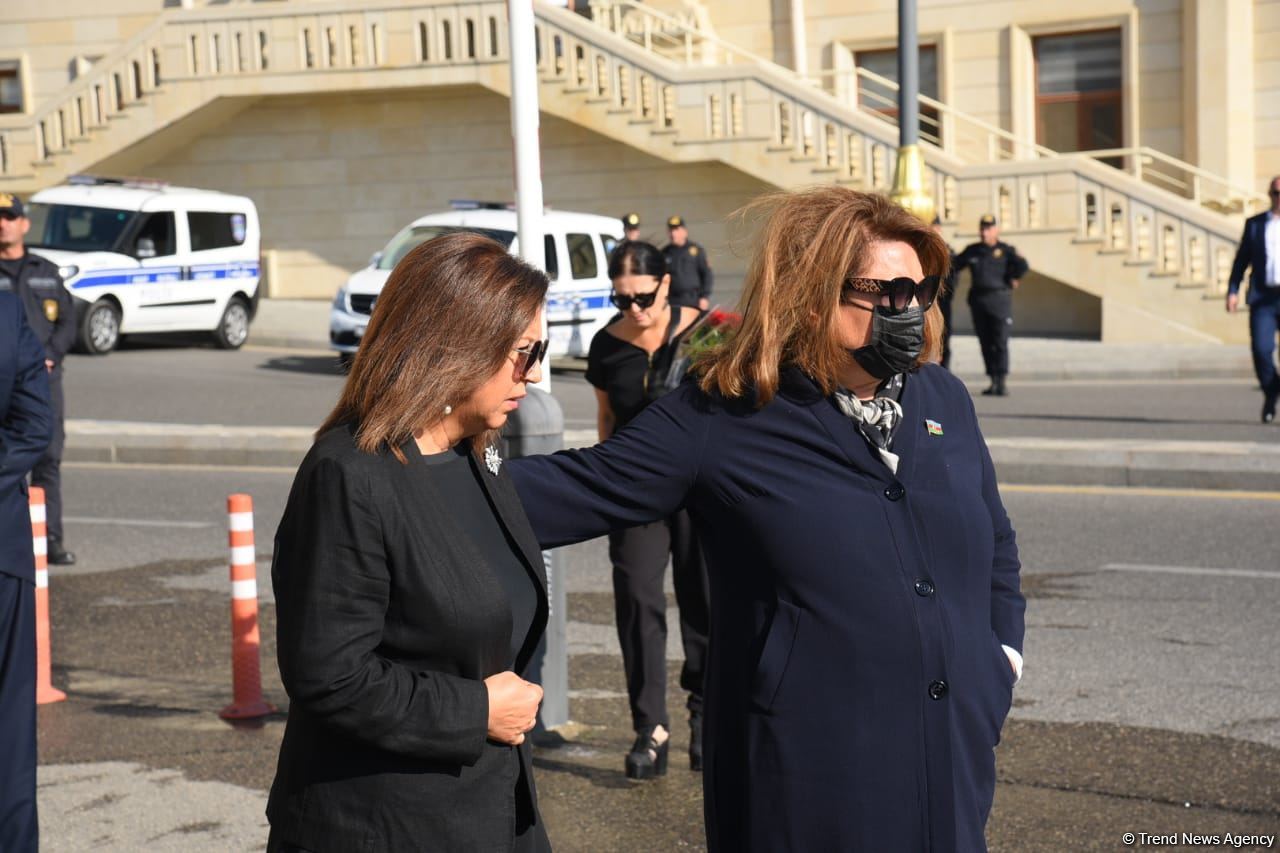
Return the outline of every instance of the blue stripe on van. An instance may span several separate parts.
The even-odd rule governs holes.
[[[200,281],[224,279],[251,278],[259,275],[259,264],[251,262],[195,265],[187,268],[175,267],[94,270],[86,273],[69,286],[74,290],[92,287],[113,286],[185,281]]]

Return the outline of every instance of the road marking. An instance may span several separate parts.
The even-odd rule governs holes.
[[[1158,573],[1219,577],[1237,577],[1263,579],[1280,580],[1280,572],[1267,572],[1255,570],[1206,568],[1114,563],[1104,565],[1099,568],[1104,571],[1123,572]]]
[[[115,471],[130,470],[167,472],[184,471],[205,473],[220,472],[239,473],[296,474],[297,466],[239,466],[217,465],[146,463],[122,463],[78,461],[76,462],[62,462],[62,468]]]
[[[1260,491],[1170,488],[1085,485],[1043,485],[1002,483],[998,486],[1003,493],[1076,494],[1083,495],[1112,495],[1134,497],[1175,497],[1228,500],[1280,501],[1280,492]]]
[[[161,528],[200,529],[214,527],[215,523],[207,522],[154,520],[142,519],[68,516],[63,519],[69,523],[95,525],[111,525]]]

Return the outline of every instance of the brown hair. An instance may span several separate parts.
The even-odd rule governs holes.
[[[770,193],[750,203],[734,215],[744,220],[760,220],[741,304],[743,320],[736,334],[698,360],[701,389],[735,399],[754,392],[756,405],[765,405],[777,391],[781,366],[792,364],[814,379],[828,395],[838,387],[838,374],[850,357],[838,337],[838,307],[843,281],[861,272],[873,242],[902,241],[914,247],[926,275],[946,275],[950,253],[943,239],[927,224],[883,196],[835,186],[819,186],[801,190]],[[936,303],[926,313],[924,347],[917,365],[936,359],[943,321]]]
[[[508,253],[499,243],[475,233],[459,232],[433,238],[414,248],[396,265],[383,288],[338,403],[317,432],[355,423],[358,448],[372,454],[387,446],[400,461],[406,461],[398,446],[443,413],[445,406],[459,404],[499,370],[544,301],[549,284],[545,274]],[[492,436],[476,436],[475,446],[480,449]]]

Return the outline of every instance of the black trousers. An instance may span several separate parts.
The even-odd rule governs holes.
[[[970,305],[974,328],[979,340],[986,374],[994,378],[1006,376],[1009,371],[1009,356],[1008,349],[1009,335],[1012,324],[1012,309],[1007,303],[997,302],[971,301]]]
[[[691,712],[701,713],[709,625],[707,569],[689,514],[683,511],[661,521],[609,534],[609,551],[612,564],[616,619],[634,728],[638,731],[658,724],[670,729],[666,701],[666,648],[667,636],[666,603],[663,585],[666,564],[671,561],[685,659],[679,685],[690,693],[686,705]]]
[[[44,455],[32,469],[31,484],[43,488],[45,493],[48,538],[63,541],[61,481],[60,469],[65,441],[65,430],[64,426],[65,404],[61,364],[48,375],[54,424],[52,440]]]
[[[38,846],[38,828],[36,794],[36,653],[33,584],[6,573],[0,573],[0,850],[10,853],[36,853]]]

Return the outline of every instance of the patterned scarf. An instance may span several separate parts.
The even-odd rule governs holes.
[[[898,374],[886,381],[877,392],[878,396],[869,401],[861,401],[851,392],[841,388],[835,392],[835,400],[842,413],[854,422],[864,438],[892,473],[896,474],[900,458],[892,450],[893,437],[902,421],[902,408],[895,397],[901,394],[903,383],[902,375]],[[887,393],[895,396],[882,396]]]

